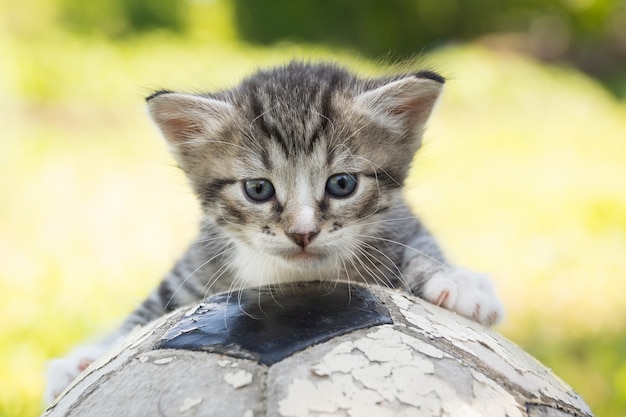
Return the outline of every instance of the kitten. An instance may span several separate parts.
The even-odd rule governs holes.
[[[400,288],[486,325],[492,325],[502,317],[502,308],[487,277],[449,264],[425,227],[411,212],[402,197],[402,188],[414,155],[420,147],[425,124],[442,90],[444,79],[434,72],[426,71],[376,79],[361,79],[332,64],[294,64],[256,73],[231,90],[199,95],[160,91],[147,98],[149,113],[162,133],[200,202],[203,213],[199,236],[157,288],[123,323],[117,334],[98,345],[81,347],[65,358],[51,361],[47,400],[52,400],[90,363],[135,326],[145,324],[174,309],[220,291],[236,291],[244,287],[308,280],[347,280]]]

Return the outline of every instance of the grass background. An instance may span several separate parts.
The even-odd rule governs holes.
[[[142,100],[152,89],[207,90],[231,86],[255,68],[297,59],[335,59],[367,75],[386,65],[361,59],[354,54],[307,45],[284,44],[269,48],[255,47],[238,42],[226,18],[229,11],[218,1],[206,16],[211,30],[197,28],[183,38],[156,33],[113,42],[95,36],[79,37],[62,30],[23,30],[14,18],[0,29],[0,372],[0,416],[25,417],[40,414],[45,362],[84,340],[113,328],[156,284],[193,236],[199,211],[184,181],[145,114]],[[436,68],[450,79],[408,183],[407,196],[418,213],[425,218],[455,262],[491,274],[507,309],[507,318],[498,330],[540,359],[580,393],[599,416],[626,416],[626,105],[609,94],[599,83],[569,68],[540,64],[522,56],[494,52],[467,44],[420,57],[424,65]]]

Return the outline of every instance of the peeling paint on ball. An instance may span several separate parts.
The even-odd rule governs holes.
[[[389,289],[361,287],[338,285],[335,291],[372,291],[377,311],[389,317],[386,321],[344,329],[328,338],[316,336],[310,344],[300,344],[275,363],[264,364],[257,353],[235,346],[212,347],[208,349],[154,349],[180,322],[208,308],[224,308],[211,299],[202,305],[177,311],[133,334],[124,343],[91,365],[45,413],[45,417],[148,416],[241,416],[298,417],[319,416],[368,417],[429,416],[588,417],[593,415],[583,400],[568,386],[549,370],[508,340],[474,322],[421,300]],[[306,302],[290,304],[306,308],[314,297],[323,298],[328,291],[316,283],[303,283],[284,297],[308,297]],[[333,313],[317,309],[315,313],[324,316],[322,321],[332,327]]]

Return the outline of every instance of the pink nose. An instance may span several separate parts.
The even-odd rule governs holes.
[[[319,234],[319,230],[317,231],[310,232],[304,233],[287,233],[288,236],[299,246],[303,248],[309,245],[312,240]]]

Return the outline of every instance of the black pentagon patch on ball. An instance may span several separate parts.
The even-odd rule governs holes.
[[[366,288],[339,283],[331,289],[320,283],[301,283],[280,288],[248,289],[239,294],[219,294],[208,298],[197,308],[184,316],[164,334],[154,349],[180,349],[218,353],[235,357],[251,359],[268,366],[310,346],[356,330],[393,322],[386,307]]]

